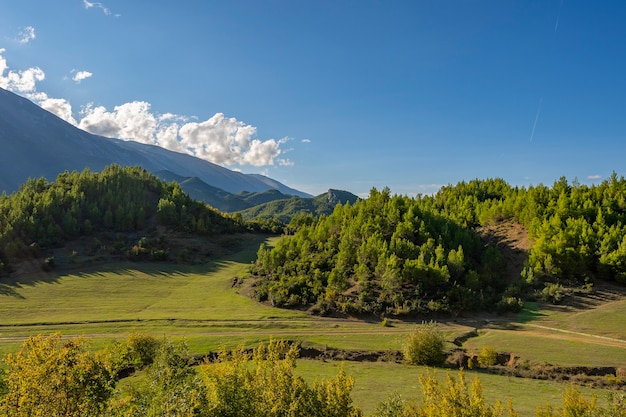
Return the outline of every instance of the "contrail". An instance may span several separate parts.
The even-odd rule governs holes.
[[[534,136],[535,130],[537,124],[541,109],[542,105],[543,97],[541,97],[536,115],[532,129],[530,138],[530,142],[532,142]]]
[[[557,15],[557,17],[554,29],[554,33],[556,33],[557,32],[560,18],[560,13],[558,17]]]
[[[563,0],[561,0],[558,11],[555,25],[554,29],[554,33],[556,33],[558,29],[560,18],[561,11],[563,6]]]

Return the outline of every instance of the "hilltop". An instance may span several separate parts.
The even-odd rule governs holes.
[[[261,219],[275,219],[287,224],[295,217],[299,215],[310,215],[315,217],[331,214],[337,204],[354,204],[360,198],[350,192],[338,190],[330,189],[325,193],[321,194],[313,198],[306,198],[294,196],[287,198],[276,199],[263,203],[257,204],[250,208],[238,211],[244,220]]]
[[[205,261],[228,251],[228,246],[236,245],[236,234],[265,230],[263,224],[242,222],[188,197],[176,182],[165,183],[140,167],[122,167],[111,165],[98,174],[88,170],[61,173],[54,182],[48,182],[44,178],[30,179],[12,195],[0,195],[0,272],[14,272],[18,265],[28,265],[39,259],[38,268],[53,270],[63,259],[68,263],[67,256],[58,258],[54,256],[57,248],[65,248],[73,263],[80,262],[134,260],[192,263]]]

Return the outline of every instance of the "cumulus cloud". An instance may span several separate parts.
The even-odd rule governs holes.
[[[74,118],[71,104],[68,100],[61,98],[52,98],[43,92],[37,92],[35,84],[45,78],[44,72],[37,67],[19,71],[10,70],[3,56],[4,49],[0,49],[0,87],[20,94],[30,99],[45,109],[74,125],[93,134],[156,145],[171,150],[190,154],[217,164],[235,166],[251,165],[256,167],[277,165],[282,166],[292,166],[293,162],[281,156],[286,152],[282,147],[289,138],[260,140],[256,128],[233,117],[227,117],[222,113],[217,113],[205,121],[194,121],[198,118],[168,113],[159,115],[152,112],[150,103],[143,101],[135,101],[116,106],[110,111],[104,106],[91,103],[81,109],[78,119]],[[86,71],[78,71],[73,79],[78,82],[92,75]]]
[[[305,139],[307,138],[303,139],[300,141],[303,143],[311,143],[311,140],[309,139]]]
[[[595,175],[588,175],[587,178],[591,180],[596,180],[602,178],[602,176],[598,174],[593,174]]]
[[[87,71],[76,71],[72,79],[74,81],[77,83],[79,83],[84,80],[93,76],[93,74],[91,72]]]
[[[199,123],[191,122],[182,125],[179,131],[180,141],[183,147],[191,151],[194,155],[218,164],[233,165],[237,164],[258,166],[273,165],[274,159],[281,154],[280,146],[282,142],[271,139],[264,141],[255,138],[256,134],[256,127],[246,124],[234,118],[226,118],[223,113],[218,113],[207,120]]]
[[[265,166],[277,164],[281,166],[290,166],[294,164],[287,159],[278,159],[283,152],[281,147],[288,139],[270,139],[263,141],[256,137],[256,128],[234,118],[229,118],[220,112],[202,122],[188,122],[189,118],[169,113],[157,117],[151,112],[149,103],[140,100],[114,107],[113,111],[109,111],[103,106],[88,105],[81,112],[80,128],[92,133],[104,136],[136,141],[160,146],[173,151],[184,152],[220,165],[240,165]]]
[[[35,29],[33,26],[27,26],[23,28],[22,28],[18,35],[18,42],[24,44],[28,43],[32,40],[36,38]]]
[[[111,113],[103,106],[93,106],[93,104],[87,105],[81,112],[82,118],[79,124],[80,128],[95,134],[129,140],[130,139],[144,143],[153,144],[154,142],[157,125],[156,118],[149,112],[150,104],[142,101],[135,101],[115,107]]]
[[[27,95],[28,98],[39,104],[39,106],[71,124],[76,126],[77,122],[73,116],[72,111],[72,106],[68,100],[61,98],[49,98],[46,93],[32,93]]]
[[[36,83],[45,79],[45,73],[38,67],[29,68],[22,71],[15,71],[9,70],[6,60],[2,55],[6,50],[0,47],[0,87],[14,92],[25,93],[34,92],[36,88]]]

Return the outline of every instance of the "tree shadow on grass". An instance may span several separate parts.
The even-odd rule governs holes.
[[[0,296],[8,296],[20,299],[25,299],[15,288],[15,286],[8,285],[6,284],[0,283]]]
[[[521,323],[526,323],[537,320],[541,318],[546,316],[546,314],[541,312],[542,310],[536,302],[526,302],[523,309],[520,312],[517,317],[517,321]]]
[[[235,243],[231,243],[229,247],[217,252],[214,244],[209,251],[201,245],[200,238],[189,243],[189,247],[197,250],[198,255],[188,262],[174,258],[166,261],[130,260],[119,255],[105,256],[77,256],[71,257],[62,254],[63,248],[55,253],[55,265],[47,271],[44,267],[43,259],[38,258],[21,261],[8,276],[0,279],[0,295],[4,295],[23,298],[17,291],[25,286],[34,286],[42,284],[58,284],[61,279],[69,276],[85,278],[96,276],[134,276],[138,272],[147,276],[175,280],[177,276],[189,274],[210,274],[216,272],[232,263],[249,263],[254,260],[260,243],[266,240],[268,236],[258,235],[238,236]]]

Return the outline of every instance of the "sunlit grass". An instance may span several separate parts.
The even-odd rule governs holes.
[[[402,364],[375,362],[323,362],[308,360],[298,360],[295,372],[309,382],[323,378],[332,378],[342,365],[346,373],[354,378],[353,399],[367,414],[371,414],[379,403],[393,393],[399,394],[403,399],[421,401],[422,395],[418,377],[433,369]],[[536,408],[549,403],[554,407],[562,406],[562,396],[568,385],[561,383],[531,379],[508,377],[468,371],[464,371],[468,386],[474,378],[478,377],[481,382],[485,399],[491,404],[500,399],[505,405],[510,398],[514,408],[520,416],[534,416]],[[587,399],[594,395],[598,396],[598,405],[605,406],[609,391],[576,386]],[[447,374],[458,379],[458,370],[435,370],[438,380],[444,381]]]

